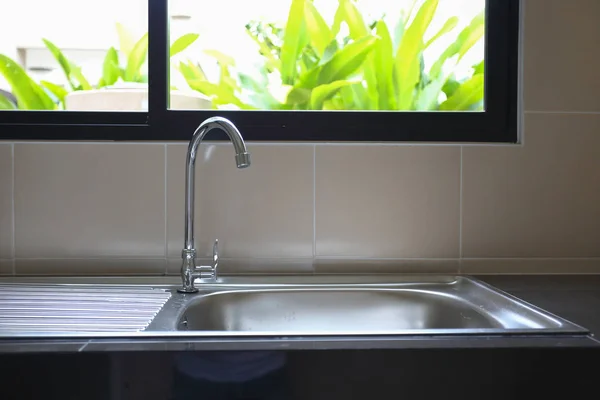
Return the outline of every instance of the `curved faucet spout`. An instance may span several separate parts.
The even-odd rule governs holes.
[[[194,287],[194,280],[197,273],[195,263],[196,251],[194,245],[194,234],[195,166],[198,148],[207,133],[214,129],[221,129],[228,135],[234,147],[236,164],[238,168],[245,168],[250,166],[251,162],[250,155],[247,150],[246,145],[240,132],[232,122],[222,117],[213,117],[204,121],[195,131],[188,147],[186,161],[185,200],[185,229],[184,248],[182,252],[183,263],[181,273],[182,275],[183,287],[180,291],[190,293],[197,291]]]

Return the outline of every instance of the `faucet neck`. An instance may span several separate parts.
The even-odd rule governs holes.
[[[198,149],[205,136],[213,129],[220,129],[226,133],[234,146],[238,168],[246,167],[250,165],[250,160],[244,140],[239,131],[231,121],[221,117],[214,117],[206,120],[197,128],[193,135],[188,147],[186,159],[185,200],[185,227],[184,250],[194,250],[194,225],[195,203],[195,167]]]

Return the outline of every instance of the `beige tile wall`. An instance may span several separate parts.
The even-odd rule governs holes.
[[[236,171],[231,149],[220,143],[203,147],[197,174],[197,241],[200,254],[208,257],[213,239],[220,239],[224,272],[348,272],[581,273],[600,272],[600,77],[600,54],[596,49],[600,38],[600,0],[525,0],[524,65],[524,145],[460,145],[250,144],[254,163],[249,170]],[[0,274],[176,274],[183,240],[183,189],[185,145],[168,143],[131,144],[33,143],[0,143]]]

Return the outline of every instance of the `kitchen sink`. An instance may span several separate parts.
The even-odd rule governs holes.
[[[197,281],[198,293],[178,293],[179,285],[153,285],[20,283],[0,284],[0,338],[15,337],[195,337],[215,338],[256,337],[362,337],[389,336],[518,335],[539,336],[549,334],[584,335],[590,333],[586,329],[516,298],[474,278],[459,276],[405,275],[339,275],[273,276],[249,276],[219,277],[217,282]]]
[[[582,333],[585,329],[500,291],[478,280],[466,277],[440,276],[393,276],[348,277],[273,277],[231,278],[216,284],[199,284],[200,294],[174,296],[171,301],[179,308],[174,329],[196,335],[276,335],[281,336],[304,335],[390,335],[515,334]]]

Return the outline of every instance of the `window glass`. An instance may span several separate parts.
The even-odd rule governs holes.
[[[0,17],[0,110],[7,110],[136,111],[147,110],[148,97],[147,40],[147,0],[105,0],[98,2],[75,0],[18,0],[2,6]]]
[[[375,111],[484,111],[484,62],[485,0],[251,0],[170,0],[171,74],[171,109]]]

